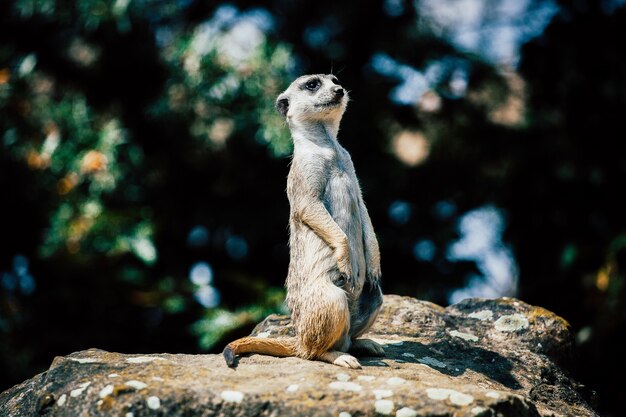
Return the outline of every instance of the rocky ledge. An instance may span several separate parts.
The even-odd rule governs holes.
[[[346,417],[388,415],[399,417],[426,416],[597,416],[586,400],[581,386],[568,377],[564,369],[571,360],[572,340],[568,322],[548,311],[513,299],[469,299],[447,308],[410,298],[386,295],[383,311],[368,336],[386,348],[385,358],[361,358],[363,369],[353,370],[319,362],[254,355],[241,358],[237,368],[229,369],[220,355],[149,354],[129,355],[93,349],[55,358],[49,370],[0,394],[0,416],[116,416],[129,417],[152,416],[325,416]],[[288,317],[269,316],[252,333],[262,337],[279,337],[292,332]]]

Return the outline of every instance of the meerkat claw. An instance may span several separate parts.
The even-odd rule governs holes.
[[[358,360],[354,357],[348,354],[344,354],[335,359],[333,362],[334,365],[340,366],[353,369],[362,369],[361,365]]]

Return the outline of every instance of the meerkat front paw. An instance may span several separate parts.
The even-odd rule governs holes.
[[[357,339],[352,341],[350,352],[355,353],[361,356],[384,356],[385,354],[384,348],[379,344],[369,339]]]
[[[353,356],[349,354],[339,351],[327,351],[318,357],[318,361],[319,360],[339,366],[354,369],[361,369],[361,366],[358,360]]]
[[[340,273],[344,276],[346,280],[350,282],[352,279],[352,271],[350,258],[349,253],[349,248],[346,244],[346,246],[339,246],[335,251],[335,256],[337,263],[337,267]]]
[[[377,283],[380,279],[382,274],[381,275],[381,270],[380,265],[372,266],[368,265],[367,270],[367,277],[369,281],[373,283]]]
[[[353,356],[348,354],[343,354],[334,360],[333,363],[335,365],[353,369],[361,369],[361,365],[357,359]]]

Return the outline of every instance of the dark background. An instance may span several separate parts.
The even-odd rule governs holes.
[[[353,98],[341,127],[340,140],[351,153],[381,246],[384,292],[409,295],[446,305],[466,296],[513,296],[556,312],[571,323],[578,347],[570,369],[603,416],[618,416],[621,409],[620,380],[625,370],[626,166],[626,12],[623,1],[560,0],[372,1],[363,2],[309,1],[102,1],[1,1],[0,7],[0,391],[47,369],[54,356],[92,347],[123,352],[216,352],[272,311],[284,311],[282,286],[288,266],[286,177],[289,163],[290,142],[286,126],[273,109],[274,98],[299,74],[334,71]]]

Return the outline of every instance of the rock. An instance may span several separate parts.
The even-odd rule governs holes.
[[[572,337],[567,322],[549,311],[509,298],[492,300],[470,299],[446,308],[407,297],[387,295],[379,319],[367,336],[381,343],[387,349],[385,358],[360,358],[364,369],[354,370],[314,361],[256,355],[240,358],[237,369],[227,368],[221,355],[194,355],[172,354],[128,355],[93,349],[55,358],[49,370],[0,394],[0,416],[148,416],[483,416],[597,416],[580,393],[581,386],[568,377],[562,365],[569,362],[572,351]],[[288,317],[272,315],[257,326],[253,333],[269,337],[279,337],[293,333]]]

